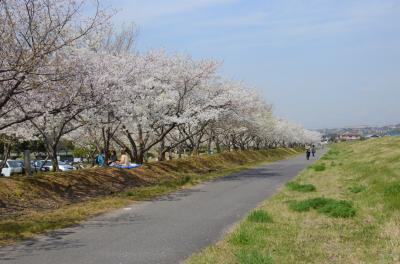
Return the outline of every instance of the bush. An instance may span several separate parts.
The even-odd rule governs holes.
[[[273,222],[272,219],[272,217],[266,211],[262,210],[255,210],[257,211],[253,211],[248,217],[248,221],[252,222],[261,223],[269,223]]]
[[[310,184],[301,184],[294,182],[288,182],[286,185],[290,190],[302,192],[311,192],[316,191],[316,187],[314,185]]]
[[[185,176],[181,178],[180,178],[178,182],[178,185],[183,185],[187,184],[192,181],[192,178],[189,176]]]
[[[237,259],[240,264],[270,264],[274,263],[271,257],[269,256],[264,255],[255,250],[248,251],[248,250],[243,249],[238,252],[235,255]]]
[[[129,197],[131,196],[134,196],[136,194],[134,192],[130,191],[129,191],[124,194]]]
[[[357,211],[353,207],[351,202],[343,200],[338,200],[327,198],[321,197],[309,199],[299,202],[295,201],[289,204],[289,209],[299,212],[303,212],[308,211],[311,209],[316,209],[318,213],[323,213],[329,216],[337,218],[342,217],[342,218],[353,217]]]

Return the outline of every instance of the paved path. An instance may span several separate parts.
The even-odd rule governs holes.
[[[0,264],[14,263],[23,264],[91,264],[177,263],[182,261],[193,253],[219,240],[233,224],[241,219],[262,201],[276,192],[278,187],[290,180],[314,161],[306,161],[304,156],[291,159],[277,162],[258,168],[238,173],[203,184],[199,185],[192,189],[180,191],[153,201],[140,203],[93,219],[80,226],[60,230],[49,236],[41,237],[34,241],[28,241],[13,247],[0,248]]]

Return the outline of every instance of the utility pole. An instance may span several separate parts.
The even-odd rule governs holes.
[[[30,151],[31,150],[25,150],[24,153],[24,165],[25,175],[28,176],[32,176],[31,168]]]

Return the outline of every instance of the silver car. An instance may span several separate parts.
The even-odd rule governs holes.
[[[40,160],[35,162],[35,167],[39,168],[43,168],[41,169],[47,171],[51,171],[53,170],[53,166],[52,161],[48,160],[47,161],[43,160]],[[59,161],[58,164],[59,169],[62,171],[66,171],[75,170],[75,168],[74,167],[70,165],[65,163],[66,162]],[[46,163],[43,165],[41,164]]]

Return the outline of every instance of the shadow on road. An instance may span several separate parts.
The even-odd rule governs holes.
[[[13,260],[17,258],[14,256],[22,257],[26,256],[27,257],[37,255],[41,252],[45,251],[64,250],[70,248],[77,248],[85,246],[85,245],[77,240],[65,240],[64,237],[76,233],[74,231],[59,230],[61,231],[55,231],[49,234],[45,238],[45,240],[41,241],[34,239],[26,241],[22,243],[18,246],[6,248],[2,248],[2,250],[0,253],[0,260]]]

